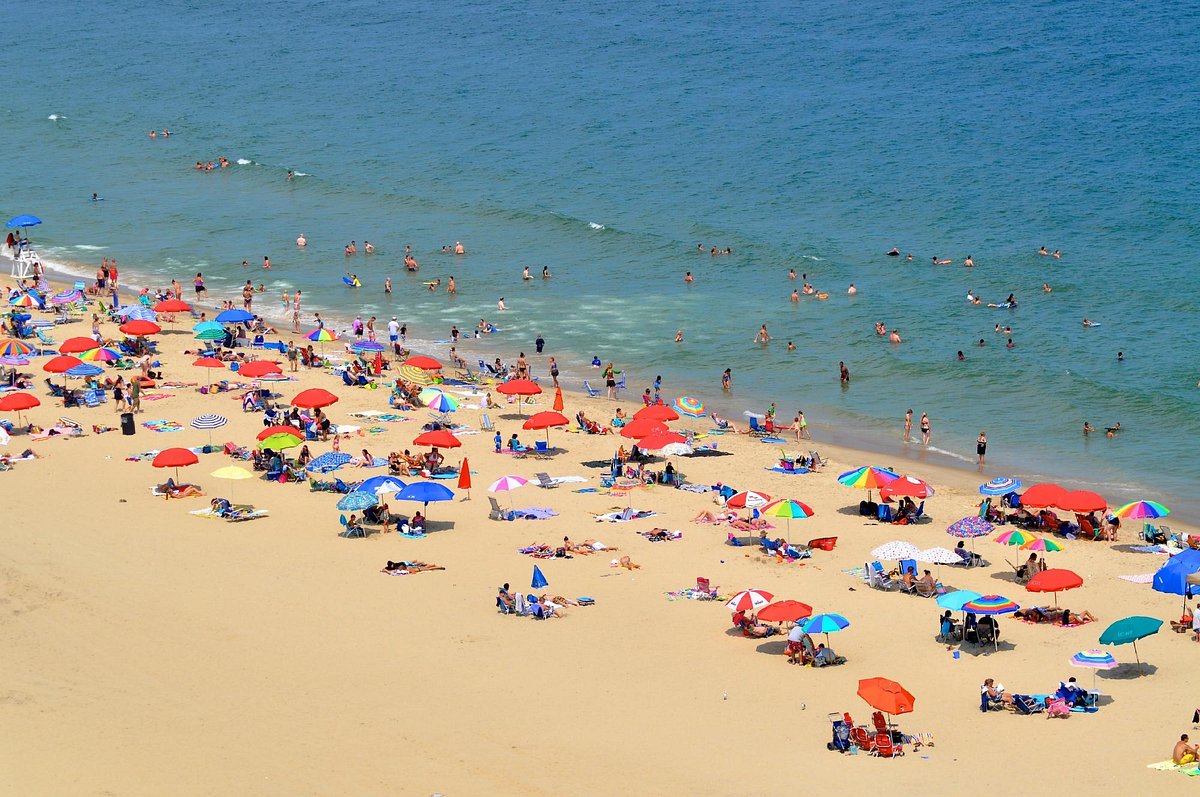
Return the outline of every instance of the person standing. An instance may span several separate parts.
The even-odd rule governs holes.
[[[726,368],[723,373],[721,379],[722,389],[725,391],[730,391],[732,387],[732,376],[730,368]]]
[[[549,360],[549,367],[554,386],[558,389],[559,385],[558,378],[559,374],[559,370],[555,359],[552,355]]]
[[[136,413],[141,412],[140,401],[141,381],[137,378],[132,378],[129,383],[129,410]]]
[[[606,385],[608,397],[613,400],[617,400],[617,392],[614,366],[611,361],[604,370],[603,373]]]
[[[848,385],[850,381],[850,373],[848,368],[843,361],[839,361],[839,366],[840,380],[842,385]]]
[[[394,316],[388,324],[389,341],[393,346],[397,343],[399,336],[399,323],[397,317]]]
[[[923,413],[919,421],[923,445],[928,446],[930,442],[931,423],[927,413]]]
[[[252,312],[252,305],[254,293],[254,289],[251,281],[247,280],[245,285],[242,290],[243,305],[243,309],[248,312]]]
[[[367,336],[369,342],[376,342],[376,337],[375,326],[376,316],[371,316],[366,324]]]
[[[544,349],[545,341],[543,337],[539,334],[535,341],[535,349],[537,354],[542,354]]]
[[[289,368],[291,372],[296,372],[298,369],[299,351],[294,341],[289,341],[287,352],[287,358],[289,362]]]
[[[905,413],[904,422],[904,432],[903,439],[906,443],[910,440],[911,434],[913,415],[913,411],[910,407]]]
[[[977,439],[977,448],[978,464],[983,465],[985,461],[985,457],[987,445],[986,431],[981,431]]]
[[[196,297],[206,296],[208,292],[203,279],[202,274],[198,272],[193,281]]]

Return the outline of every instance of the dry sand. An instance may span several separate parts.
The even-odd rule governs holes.
[[[1003,650],[988,655],[966,646],[958,660],[936,639],[938,609],[931,600],[874,592],[843,570],[862,565],[872,547],[891,539],[952,547],[945,525],[976,510],[978,482],[998,474],[909,466],[939,489],[925,505],[934,521],[911,528],[866,523],[854,513],[862,494],[836,484],[836,474],[877,458],[812,442],[833,463],[821,473],[790,477],[768,472],[780,448],[734,434],[711,438],[735,456],[674,460],[691,482],[731,484],[807,501],[818,515],[791,525],[794,540],[837,535],[837,548],[796,566],[724,545],[726,529],[689,522],[713,497],[660,487],[635,491],[631,502],[659,516],[625,524],[596,524],[590,514],[626,504],[618,497],[528,486],[512,494],[515,506],[549,506],[561,514],[545,521],[489,522],[486,486],[501,475],[582,475],[599,488],[599,472],[580,463],[608,458],[622,439],[551,431],[562,451],[549,460],[496,455],[489,435],[465,435],[463,449],[476,473],[470,499],[430,506],[437,531],[420,541],[373,533],[367,540],[339,538],[335,495],[256,480],[235,483],[235,498],[270,510],[269,517],[237,525],[190,516],[209,499],[155,500],[148,489],[167,474],[123,458],[140,450],[205,444],[205,432],[152,433],[140,426],[134,438],[112,433],[34,443],[40,458],[0,475],[4,505],[0,639],[6,663],[0,703],[3,732],[0,792],[17,795],[305,794],[742,795],[837,787],[853,792],[922,788],[936,793],[982,786],[999,795],[1042,791],[1171,792],[1192,786],[1183,775],[1145,769],[1168,756],[1196,706],[1187,671],[1200,646],[1166,630],[1138,646],[1148,674],[1132,678],[1130,665],[1100,676],[1104,708],[1066,721],[978,712],[978,686],[992,676],[1016,692],[1048,692],[1071,674],[1090,685],[1092,673],[1068,666],[1072,653],[1093,647],[1108,622],[1133,613],[1173,619],[1180,601],[1116,577],[1154,571],[1163,558],[1115,550],[1111,544],[1071,542],[1049,562],[1084,575],[1085,587],[1063,595],[1063,605],[1094,611],[1101,622],[1074,629],[1030,626],[1002,617]],[[754,586],[846,615],[853,625],[831,640],[848,665],[821,670],[789,666],[779,643],[735,636],[722,603],[668,600],[665,592],[693,585],[703,575],[727,593]],[[828,713],[846,711],[865,721],[871,711],[855,694],[860,677],[896,678],[916,696],[916,711],[899,719],[904,730],[932,732],[937,745],[894,761],[830,754]],[[597,537],[642,565],[640,570],[613,569],[608,554],[539,562],[554,594],[595,596],[596,604],[547,622],[498,615],[493,602],[499,583],[527,588],[535,561],[515,552],[528,543],[560,540]],[[213,439],[251,444],[263,416],[243,413],[231,394],[207,396],[182,388],[170,399],[144,403],[140,421],[221,412],[232,420]],[[1018,553],[983,538],[976,545],[995,565],[985,569],[941,568],[945,584],[1034,603],[1003,562]],[[356,409],[382,409],[388,392],[350,389],[320,372],[279,387],[288,398],[305,386],[323,386],[343,397],[329,412],[336,423]],[[374,454],[410,446],[426,413],[364,438]],[[161,337],[168,378],[198,379],[183,350],[191,336],[168,334]],[[210,453],[183,474],[213,495],[229,495],[229,484],[208,476],[230,458]],[[448,567],[445,571],[389,578],[378,571],[388,559],[420,559]],[[567,411],[611,418],[611,402],[568,395]],[[68,412],[85,425],[118,420],[110,405]],[[635,533],[656,526],[684,531],[681,541],[652,544]],[[30,416],[44,425],[63,413],[45,400]],[[505,410],[491,412],[506,437],[520,426]],[[479,411],[463,409],[455,419],[478,426]],[[1123,662],[1133,662],[1131,647],[1108,648]],[[55,330],[59,338],[88,331],[79,324]],[[378,469],[338,472],[346,479],[383,473]],[[708,422],[685,420],[675,426],[706,430]],[[10,452],[28,444],[17,434]]]

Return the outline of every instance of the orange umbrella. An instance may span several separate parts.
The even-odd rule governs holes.
[[[555,396],[552,408],[555,411],[560,413],[564,411],[564,401],[561,387],[556,387]]]
[[[462,500],[469,500],[469,492],[471,488],[471,478],[468,459],[464,457],[461,464],[459,477],[457,485],[459,489],[467,491],[467,496]]]
[[[914,710],[915,698],[898,683],[881,677],[860,680],[857,694],[871,706],[890,715],[908,713]]]

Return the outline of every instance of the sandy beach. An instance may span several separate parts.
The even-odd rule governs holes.
[[[1059,595],[1061,605],[1093,611],[1099,621],[1072,628],[1025,624],[1003,616],[999,651],[940,643],[935,601],[873,590],[853,572],[889,539],[953,548],[945,526],[978,511],[978,484],[999,474],[919,466],[907,471],[937,487],[924,506],[931,521],[908,527],[867,522],[856,513],[863,492],[839,485],[837,475],[877,458],[815,441],[777,445],[734,433],[705,437],[727,456],[670,458],[691,484],[727,484],[806,502],[817,514],[790,524],[794,542],[836,535],[835,549],[789,564],[726,543],[727,527],[692,523],[697,512],[717,509],[713,495],[656,486],[608,495],[592,462],[609,459],[626,438],[551,430],[551,458],[495,454],[490,433],[465,434],[447,461],[470,460],[473,489],[429,508],[430,534],[421,540],[383,533],[356,540],[340,537],[336,494],[256,479],[230,483],[209,475],[234,461],[223,453],[207,453],[180,474],[207,496],[164,501],[149,491],[170,474],[130,455],[209,441],[188,422],[206,412],[229,417],[212,441],[253,446],[263,415],[242,412],[239,392],[204,395],[189,386],[143,404],[135,436],[90,431],[94,424],[120,425],[112,404],[64,410],[43,389],[42,357],[30,364],[42,404],[26,416],[42,427],[65,415],[84,425],[84,436],[36,441],[15,433],[6,451],[38,454],[0,474],[8,521],[3,527],[0,639],[10,661],[0,703],[5,735],[0,791],[22,795],[295,794],[781,794],[804,788],[960,790],[984,784],[994,794],[1019,794],[1067,779],[1066,792],[1175,793],[1191,786],[1183,775],[1146,768],[1167,758],[1195,709],[1187,674],[1199,646],[1166,628],[1137,645],[1146,675],[1138,677],[1131,646],[1105,647],[1122,665],[1099,675],[1100,710],[1059,720],[979,710],[979,684],[990,676],[1017,693],[1048,693],[1071,675],[1090,687],[1093,672],[1069,666],[1073,653],[1094,648],[1108,623],[1131,614],[1177,619],[1181,600],[1118,577],[1153,573],[1167,557],[1129,551],[1142,524],[1128,521],[1117,544],[1067,540],[1047,561],[1082,575],[1084,587]],[[846,665],[820,669],[788,665],[781,637],[753,641],[735,631],[723,601],[673,600],[667,593],[694,586],[707,577],[723,597],[753,586],[847,617],[852,625],[830,639]],[[829,753],[831,711],[868,721],[872,710],[855,694],[859,679],[879,676],[899,681],[917,698],[914,712],[896,718],[904,732],[931,734],[934,743],[894,760]],[[286,400],[307,387],[325,387],[341,399],[327,411],[334,422],[364,427],[339,444],[349,454],[409,449],[429,414],[422,408],[372,434],[355,412],[386,409],[388,391],[349,388],[325,371],[302,369],[295,380],[271,385]],[[1027,555],[988,539],[974,542],[990,568],[941,567],[941,583],[1034,605],[1052,601],[1015,583],[1009,560]],[[596,599],[545,622],[499,614],[494,603],[500,583],[528,592],[535,563],[547,577],[549,594]],[[496,498],[505,507],[548,507],[559,514],[545,520],[490,521],[487,485],[506,474],[532,479],[539,472],[587,479],[548,490],[532,484]],[[195,344],[183,323],[157,337],[165,379],[204,382],[182,350]],[[539,561],[516,552],[531,543],[556,543],[594,537],[619,551]],[[239,524],[190,515],[220,495],[270,512]],[[820,472],[794,476],[771,472],[781,450],[820,452],[829,462]],[[614,402],[567,392],[565,414],[611,419]],[[545,433],[521,431],[515,404],[488,413],[505,439],[515,431],[528,444]],[[439,564],[447,569],[394,577],[379,572],[386,562],[402,559]],[[597,523],[593,515],[631,505],[657,515],[625,523]],[[452,420],[479,430],[478,396],[459,395],[464,404]],[[656,527],[683,532],[680,540],[652,544],[638,533]],[[335,475],[347,481],[383,474],[387,468],[341,469]],[[53,329],[57,340],[89,332],[80,322]],[[683,418],[671,427],[707,432],[710,420]],[[157,434],[142,423],[175,420],[183,430]],[[630,415],[641,403],[632,389],[618,402]],[[522,411],[550,410],[552,391]],[[1195,530],[1192,519],[1171,517],[1172,530]],[[641,567],[630,571],[610,564],[625,554]],[[530,360],[547,386],[544,357]],[[392,511],[409,512],[418,505],[392,502]],[[772,536],[790,533],[780,519]]]

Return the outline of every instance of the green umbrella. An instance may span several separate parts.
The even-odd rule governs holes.
[[[260,448],[272,451],[281,451],[301,445],[304,441],[295,435],[286,433],[277,433],[270,436],[260,442]]]
[[[225,339],[226,334],[223,329],[209,328],[199,331],[194,337],[198,340],[209,341]]]
[[[1117,645],[1132,643],[1140,675],[1142,670],[1136,646],[1136,641],[1150,635],[1157,634],[1163,622],[1159,619],[1145,616],[1131,616],[1117,621],[1110,625],[1099,638],[1100,644]]]

